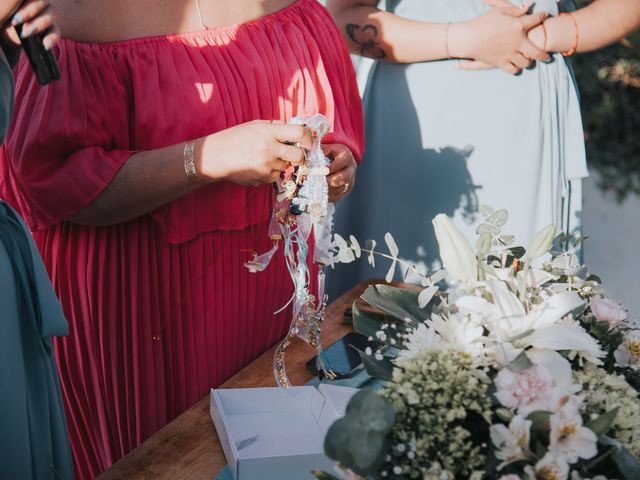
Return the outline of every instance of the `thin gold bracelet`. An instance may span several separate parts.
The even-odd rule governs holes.
[[[452,58],[450,54],[449,45],[449,32],[451,24],[451,22],[448,22],[446,26],[445,33],[445,51],[447,59],[451,59]]]
[[[183,153],[184,161],[184,167],[186,175],[189,180],[197,180],[198,176],[195,165],[194,160],[195,141],[190,141],[185,144]]]

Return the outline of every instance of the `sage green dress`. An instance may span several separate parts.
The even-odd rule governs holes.
[[[431,220],[438,212],[451,216],[474,246],[480,205],[487,204],[496,209],[508,208],[510,218],[502,233],[515,235],[517,244],[526,245],[538,229],[552,223],[569,232],[580,232],[581,208],[581,179],[587,175],[583,134],[577,90],[569,63],[558,53],[550,63],[539,63],[515,77],[498,69],[471,72],[456,69],[456,60],[408,64],[376,63],[369,74],[364,97],[366,146],[362,164],[358,169],[355,188],[350,196],[336,205],[335,231],[344,236],[354,234],[361,243],[372,237],[384,252],[384,234],[389,231],[395,236],[402,257],[428,270],[439,266],[438,251]],[[445,23],[472,19],[488,9],[480,0],[391,0],[386,9],[404,18]],[[385,276],[390,263],[379,259],[374,270],[364,260],[337,266],[328,279],[328,287],[333,297],[365,279]],[[559,5],[553,0],[537,0],[535,8],[557,14],[559,8],[572,9],[573,5]]]
[[[67,324],[31,235],[21,218],[4,202],[0,199],[0,478],[10,480],[49,479],[64,480],[73,478],[70,450],[57,369],[50,337],[67,334]],[[13,100],[13,80],[11,70],[0,48],[0,141],[4,139],[11,115]]]

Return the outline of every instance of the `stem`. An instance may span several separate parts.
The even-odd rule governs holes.
[[[530,262],[531,261],[527,260],[524,266],[522,271],[523,275],[522,280],[520,284],[519,295],[520,299],[524,304],[526,291],[527,282],[527,278],[528,272],[530,268]]]
[[[363,252],[375,255],[394,261],[394,260],[398,263],[405,266],[412,271],[422,279],[428,279],[428,277],[418,271],[414,265],[410,263],[396,257],[368,249],[360,248],[361,252]]]

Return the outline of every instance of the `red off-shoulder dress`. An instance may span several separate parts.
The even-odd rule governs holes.
[[[121,224],[102,227],[82,226],[65,221],[99,196],[131,154],[197,138],[253,119],[282,119],[322,112],[332,121],[333,131],[324,141],[346,144],[359,159],[363,142],[362,110],[348,51],[327,11],[315,0],[300,0],[283,10],[239,26],[102,44],[81,43],[63,39],[56,51],[63,78],[47,86],[39,87],[24,57],[17,72],[16,113],[0,158],[0,194],[19,210],[30,225],[70,325],[70,335],[56,345],[76,472],[81,480],[94,477],[272,345],[285,335],[291,312],[273,315],[292,295],[292,283],[280,254],[264,273],[252,274],[243,267],[250,251],[264,252],[271,247],[267,231],[273,203],[272,186],[245,187],[225,182],[207,186],[140,218]]]

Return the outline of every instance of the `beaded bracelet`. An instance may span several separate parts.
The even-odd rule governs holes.
[[[562,52],[563,56],[567,57],[573,54],[576,50],[578,46],[579,40],[579,29],[577,21],[573,13],[569,12],[561,12],[558,16],[566,16],[570,17],[574,25],[575,29],[575,37],[574,42],[572,46],[569,50]]]

